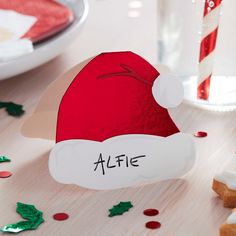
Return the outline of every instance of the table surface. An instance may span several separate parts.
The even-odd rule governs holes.
[[[236,112],[218,113],[201,110],[184,104],[175,109],[170,110],[170,114],[182,131],[190,134],[200,130],[208,131],[208,138],[195,138],[197,153],[196,163],[193,169],[182,179],[165,181],[140,187],[108,191],[96,191],[88,190],[72,185],[67,186],[56,183],[48,173],[48,154],[54,142],[38,139],[32,139],[21,136],[20,130],[23,123],[32,113],[46,87],[64,71],[81,61],[102,51],[121,50],[132,50],[142,55],[154,64],[156,59],[155,10],[155,0],[143,2],[143,8],[139,10],[140,16],[135,18],[128,17],[129,8],[126,0],[103,0],[97,1],[91,0],[89,17],[80,35],[75,41],[61,56],[38,68],[10,79],[0,82],[0,100],[7,101],[13,101],[24,105],[27,114],[18,119],[8,116],[0,109],[0,154],[9,156],[13,162],[1,164],[0,169],[12,171],[13,176],[9,178],[0,180],[0,226],[19,221],[20,218],[15,211],[16,201],[36,205],[44,214],[45,222],[35,231],[25,232],[21,235],[74,236],[83,235],[110,235],[136,235],[183,236],[209,236],[218,235],[218,228],[225,220],[232,210],[224,208],[222,202],[211,189],[212,180],[216,170],[235,154],[236,132]],[[111,218],[107,217],[108,209],[117,202],[130,200],[135,207],[122,216]],[[52,215],[57,212],[67,212],[70,216],[69,220],[62,222],[53,221]],[[149,230],[145,228],[145,222],[155,220],[162,222],[162,227],[158,230]],[[151,217],[143,216],[142,211],[147,208],[157,208],[160,212],[159,216]],[[113,26],[119,22],[125,22],[124,27],[115,31]],[[148,31],[149,37],[140,37],[141,27],[145,36]],[[112,15],[111,22],[105,20]],[[98,12],[102,14],[97,18]],[[121,11],[113,11],[117,8]]]

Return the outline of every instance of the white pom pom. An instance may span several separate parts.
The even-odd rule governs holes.
[[[170,108],[178,106],[183,100],[184,95],[184,91],[182,83],[176,78],[170,75],[159,75],[157,79],[155,80],[152,88],[152,92],[155,99],[157,103],[161,106],[165,108]]]

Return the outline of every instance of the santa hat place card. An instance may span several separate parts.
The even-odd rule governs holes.
[[[167,108],[178,106],[183,98],[183,88],[181,83],[176,79],[165,73],[160,73],[150,64],[137,54],[130,52],[111,52],[104,53],[80,63],[50,85],[38,105],[34,114],[27,120],[22,129],[22,133],[28,137],[55,139],[56,143],[49,155],[49,170],[51,175],[56,181],[66,184],[76,184],[83,187],[94,189],[112,189],[132,186],[142,183],[181,177],[191,169],[195,160],[195,150],[194,143],[190,135],[181,132],[170,117]]]

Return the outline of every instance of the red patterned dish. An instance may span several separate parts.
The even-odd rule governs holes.
[[[33,41],[33,42],[37,42],[49,37],[59,32],[64,29],[73,21],[74,17],[72,11],[67,7],[56,1],[50,0],[0,0],[0,9],[13,10],[22,14],[34,16],[37,18],[37,21],[31,28],[22,38],[27,38]]]

